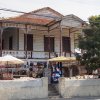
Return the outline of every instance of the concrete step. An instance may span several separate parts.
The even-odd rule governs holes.
[[[48,86],[48,96],[53,97],[51,96],[55,97],[59,97],[59,94],[54,85],[53,86],[52,84]]]
[[[60,94],[56,93],[50,93],[47,95],[52,96],[58,96]]]
[[[47,96],[51,99],[58,99],[62,97],[59,95],[55,95],[57,96]]]
[[[54,92],[58,93],[58,91],[56,90],[50,90],[47,92]]]

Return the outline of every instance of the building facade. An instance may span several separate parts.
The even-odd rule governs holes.
[[[77,47],[78,40],[77,42],[78,35],[82,33],[82,27],[83,29],[85,24],[83,20],[72,14],[70,15],[64,16],[58,12],[48,7],[44,7],[46,8],[39,9],[28,13],[26,13],[20,16],[13,18],[4,19],[0,20],[0,30],[1,28],[0,35],[0,55],[3,56],[7,54],[10,54],[14,56],[22,59],[29,63],[32,62],[44,62],[48,60],[50,58],[63,55],[64,56],[74,56],[75,50],[76,45]]]

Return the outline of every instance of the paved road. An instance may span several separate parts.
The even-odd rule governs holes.
[[[69,99],[67,98],[63,99],[65,98],[57,99],[32,99],[35,100],[100,100],[100,96],[99,98],[69,98]]]
[[[100,100],[100,97],[75,97],[73,98],[53,98],[41,99],[29,99],[30,100]],[[27,100],[27,99],[23,99],[23,100]]]

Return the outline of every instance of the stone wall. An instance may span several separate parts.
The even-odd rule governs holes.
[[[0,80],[0,100],[23,100],[23,99],[27,100],[37,98],[47,98],[48,96],[48,81],[47,77],[43,77],[43,78],[34,79],[33,81],[33,79],[29,80],[30,79],[26,80],[25,79],[9,80]]]
[[[59,93],[62,97],[66,98],[78,96],[78,97],[89,96],[100,96],[100,79],[68,79],[63,77],[59,79],[59,83],[58,87]]]

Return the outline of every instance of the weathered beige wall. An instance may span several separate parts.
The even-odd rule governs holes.
[[[42,77],[44,78],[33,80],[26,80],[28,81],[24,80],[0,80],[0,100],[20,100],[24,99],[27,100],[37,98],[47,98],[48,96],[48,79],[46,77]]]
[[[81,97],[82,96],[100,96],[100,80],[98,79],[67,79],[63,77],[59,79],[59,84],[58,88],[59,92],[62,97],[67,98],[77,96]]]
[[[19,50],[24,50],[24,35],[25,31],[20,29],[19,30]]]
[[[33,50],[36,51],[44,51],[44,35],[49,36],[48,33],[49,32],[43,31],[30,31],[29,34],[33,34],[33,47],[34,45]],[[58,29],[54,30],[50,32],[50,36],[53,36],[55,39],[55,52],[60,52],[60,31],[61,30]],[[24,30],[20,30],[19,39],[19,50],[24,50],[24,37],[25,31]],[[71,38],[71,51],[74,52],[74,33],[76,33],[80,31],[75,31],[77,32],[74,32],[70,34]],[[69,30],[68,29],[64,29],[62,32],[62,36],[70,37],[69,36]]]
[[[28,32],[28,34],[32,34],[33,36],[33,50],[32,57],[34,58],[38,58],[40,60],[39,58],[48,58],[49,54],[48,56],[48,53],[45,53],[44,50],[44,36],[49,36],[50,34],[50,36],[54,37],[54,43],[55,49],[54,47],[54,52],[58,54],[59,57],[60,51],[60,29],[57,29],[50,31],[49,35],[48,32],[47,31],[43,31],[33,30],[29,29]],[[8,39],[11,34],[13,37],[13,50],[17,51],[18,50],[22,50],[17,54],[16,52],[15,56],[18,55],[18,57],[24,57],[25,55],[23,51],[24,51],[24,34],[26,34],[25,29],[19,29],[19,36],[18,38],[17,30],[9,31],[8,33],[10,34],[4,34],[4,35],[3,39],[4,37],[6,41],[5,42],[4,47],[5,45],[5,50],[8,50],[9,42],[8,44]],[[81,33],[76,29],[72,28],[70,31],[71,31],[70,35],[71,41],[71,56],[74,56],[74,47],[75,49],[74,42],[74,33]],[[62,36],[64,36],[69,37],[69,29],[63,29],[61,35]],[[66,56],[70,56],[70,53],[67,53]],[[54,57],[54,55],[52,52],[51,57]],[[62,52],[62,55],[64,55],[64,52]]]

